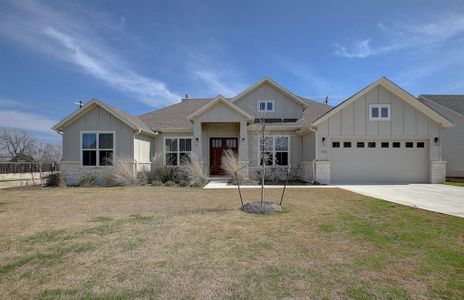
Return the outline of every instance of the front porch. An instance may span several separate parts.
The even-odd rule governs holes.
[[[221,157],[224,150],[231,149],[237,152],[240,164],[246,166],[244,172],[248,178],[249,151],[248,130],[248,124],[252,123],[254,118],[221,96],[219,96],[201,109],[189,116],[189,120],[194,123],[194,144],[193,151],[199,159],[207,175],[217,175],[223,173],[221,169]]]
[[[231,150],[237,153],[240,164],[248,166],[249,162],[248,157],[247,131],[246,124],[242,127],[240,122],[227,122],[223,123],[213,122],[201,122],[199,134],[194,131],[195,143],[194,152],[199,159],[207,175],[215,177],[223,176],[224,172],[221,167],[223,153],[227,150]],[[246,174],[248,174],[247,166],[245,169]]]

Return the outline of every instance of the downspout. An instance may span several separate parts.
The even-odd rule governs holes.
[[[312,160],[313,178],[313,185],[316,181],[316,168],[315,164],[317,160],[317,158],[315,158]],[[313,127],[311,125],[307,128],[311,131],[314,132],[316,137],[315,138],[315,145],[316,149],[315,150],[315,154],[317,154],[317,130]]]

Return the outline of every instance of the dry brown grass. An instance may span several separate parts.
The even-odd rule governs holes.
[[[117,187],[112,188],[67,188],[0,191],[0,289],[3,298],[202,298],[397,298],[462,298],[464,294],[464,223],[462,219],[410,208],[373,199],[338,189],[288,190],[288,204],[283,213],[271,216],[248,215],[238,210],[239,201],[235,190],[204,190],[192,188],[142,187]],[[259,190],[244,190],[244,199],[259,199]],[[267,198],[278,200],[280,190],[268,190]]]

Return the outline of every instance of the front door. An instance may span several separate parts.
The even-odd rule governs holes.
[[[237,153],[238,147],[238,138],[210,138],[210,175],[222,175],[225,173],[221,167],[222,163],[222,156],[225,150],[229,149]]]

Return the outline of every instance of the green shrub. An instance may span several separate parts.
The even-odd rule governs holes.
[[[162,182],[158,180],[155,180],[151,182],[151,185],[154,186],[161,186],[164,184]]]
[[[91,174],[86,174],[88,175],[81,175],[80,178],[79,186],[83,187],[94,186],[96,185],[96,180],[97,180],[96,176]]]
[[[275,184],[279,183],[283,183],[287,177],[288,168],[284,166],[267,166],[265,170],[265,174],[264,179],[266,183],[271,183]],[[301,169],[299,165],[290,169],[288,176],[288,180],[289,182],[301,180]],[[252,178],[254,181],[261,182],[261,176],[262,172],[261,169],[257,169]]]
[[[202,187],[207,183],[207,179],[205,178],[196,178],[191,180],[190,185],[192,187]]]
[[[108,187],[117,186],[119,185],[114,176],[114,175],[108,173],[108,174],[103,175],[102,181],[102,185]]]
[[[55,172],[57,173],[50,174],[46,179],[46,184],[44,184],[48,187],[61,187],[65,185],[65,179],[62,173],[60,172]]]
[[[191,183],[187,180],[184,179],[180,180],[179,185],[179,186],[184,187],[188,187],[190,184]]]
[[[166,186],[176,186],[177,185],[176,182],[175,182],[171,180],[168,181],[163,184]]]
[[[158,181],[165,183],[169,181],[173,181],[179,184],[181,180],[187,179],[187,175],[183,169],[178,167],[164,166],[160,167],[157,167],[147,175],[147,182]]]

